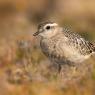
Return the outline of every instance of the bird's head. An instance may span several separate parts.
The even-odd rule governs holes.
[[[45,23],[41,23],[39,26],[38,24],[38,31],[33,34],[33,36],[37,36],[38,35],[44,38],[48,38],[52,37],[56,35],[58,31],[58,29],[61,29],[61,27],[59,27],[59,25],[57,23],[53,22],[44,22]]]

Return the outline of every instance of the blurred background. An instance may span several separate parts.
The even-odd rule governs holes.
[[[34,0],[28,0],[30,1],[24,0],[0,0],[0,32],[1,38],[5,37],[8,38],[13,37],[17,38],[19,36],[26,35],[28,36],[34,32],[37,27],[37,24],[46,20],[50,20],[55,21],[62,25],[65,25],[74,29],[75,31],[80,32],[87,33],[87,37],[89,37],[88,34],[92,37],[89,38],[94,39],[93,35],[94,31],[95,21],[95,10],[94,12],[95,1],[93,0],[58,0],[38,0],[40,1]],[[8,37],[7,35],[8,33]]]
[[[59,87],[61,83],[55,84],[57,83],[52,80],[56,80],[56,76],[51,77],[50,71],[46,70],[48,63],[49,64],[50,63],[46,57],[41,53],[39,45],[39,41],[31,35],[37,30],[37,25],[41,22],[50,20],[58,23],[62,26],[72,28],[70,29],[76,32],[77,32],[92,42],[94,42],[95,38],[95,0],[0,0],[0,86],[0,95],[95,95],[95,86],[94,88],[95,81],[94,83],[95,77],[95,73],[93,73],[93,78],[82,79],[80,83],[77,85],[73,84],[73,88],[72,89],[72,85],[68,88],[63,89],[63,87]],[[32,74],[32,81],[30,82],[29,83],[30,79],[28,79],[26,75],[26,71],[30,72],[28,73],[29,77],[31,77],[30,73]],[[41,76],[41,75],[45,76],[45,79]],[[47,78],[49,80],[49,84],[47,80]],[[16,75],[15,77],[15,73],[16,71]],[[46,71],[44,72],[45,69]]]

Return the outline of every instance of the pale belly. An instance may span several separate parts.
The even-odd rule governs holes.
[[[79,49],[77,49],[72,46],[64,45],[63,47],[61,44],[61,49],[63,50],[65,58],[70,61],[75,63],[78,62],[82,62],[89,58],[91,56],[89,55],[85,55],[85,56],[81,54],[78,50]]]

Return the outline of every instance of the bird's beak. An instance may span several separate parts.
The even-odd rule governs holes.
[[[39,31],[38,31],[34,33],[33,36],[37,36],[39,33]]]

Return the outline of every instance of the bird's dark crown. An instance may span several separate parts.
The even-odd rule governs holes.
[[[47,22],[43,22],[38,25],[38,30],[42,28],[44,27],[42,26],[45,26],[47,24],[53,24],[55,22],[48,21]]]

